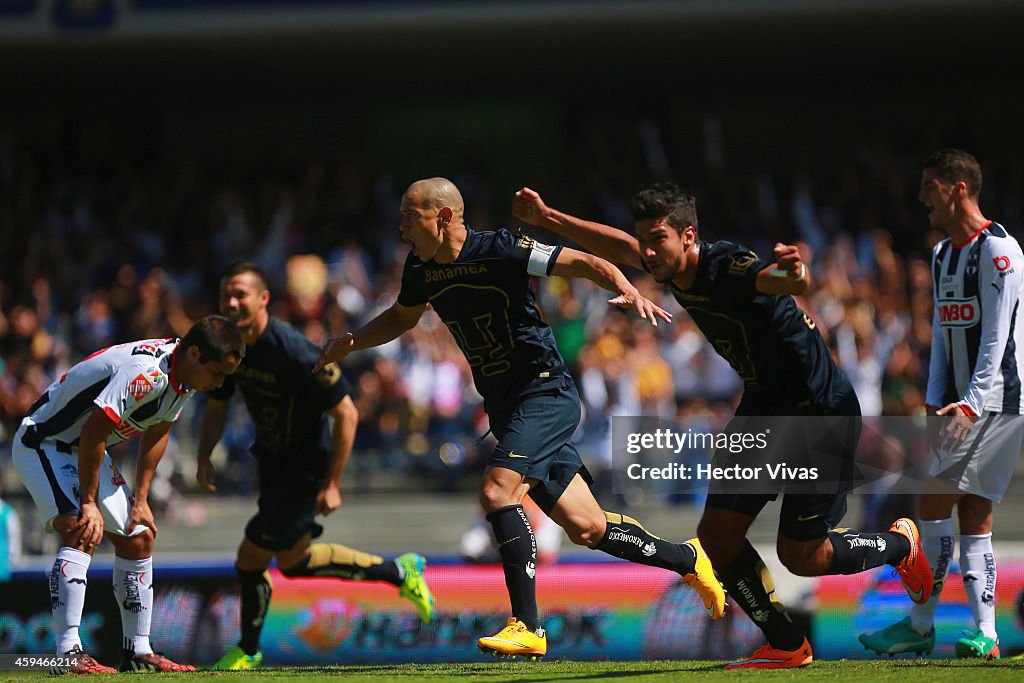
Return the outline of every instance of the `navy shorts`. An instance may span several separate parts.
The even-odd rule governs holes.
[[[259,467],[260,490],[257,514],[251,518],[245,529],[245,537],[260,548],[276,552],[291,549],[308,531],[314,539],[322,535],[323,527],[315,521],[317,496],[322,485],[323,478],[314,474],[303,474],[285,466],[265,464],[261,461]]]
[[[491,430],[499,441],[487,465],[512,470],[538,483],[531,489],[530,496],[546,514],[550,511],[578,472],[588,485],[594,481],[570,440],[581,419],[580,399],[571,378],[566,377],[562,385],[551,390],[524,397],[510,409],[490,415]]]
[[[791,416],[800,416],[800,426],[790,430],[792,439],[779,439],[778,446],[784,453],[777,456],[767,456],[775,462],[782,460],[793,466],[816,467],[828,471],[829,480],[837,482],[828,490],[809,492],[791,485],[773,492],[741,493],[736,491],[716,492],[713,486],[706,500],[706,506],[756,517],[768,502],[775,499],[785,489],[778,527],[779,536],[798,541],[810,541],[825,537],[829,531],[837,526],[847,511],[847,491],[858,482],[854,462],[854,458],[861,431],[860,405],[851,389],[848,393],[837,397],[835,407],[825,412],[794,408],[786,413]],[[758,433],[769,427],[776,427],[787,422],[771,415],[779,415],[780,406],[762,406],[744,397],[726,431]],[[808,453],[806,444],[813,441],[816,447],[814,459]],[[744,460],[748,453],[729,457],[730,460]],[[744,465],[758,465],[753,459]]]

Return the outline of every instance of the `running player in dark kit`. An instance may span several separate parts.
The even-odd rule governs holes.
[[[235,375],[218,390],[208,394],[197,452],[197,479],[205,490],[215,492],[215,471],[209,457],[223,430],[231,397],[238,386],[257,430],[252,450],[259,467],[260,493],[257,513],[249,522],[235,562],[241,588],[241,640],[212,668],[233,670],[254,668],[262,662],[259,639],[272,591],[266,570],[273,557],[286,577],[328,577],[336,579],[391,582],[416,606],[424,623],[430,623],[434,601],[423,577],[424,557],[410,552],[389,560],[335,543],[311,543],[324,531],[314,516],[330,514],[342,504],[338,485],[352,448],[359,415],[337,365],[329,365],[310,374],[320,350],[294,328],[268,314],[269,295],[264,274],[254,264],[241,262],[228,267],[221,279],[221,310],[241,330],[246,346],[246,357]],[[328,415],[335,420],[330,429]]]
[[[544,245],[505,230],[478,232],[465,225],[463,198],[453,183],[441,177],[414,182],[403,195],[400,228],[403,240],[411,245],[397,302],[366,325],[325,345],[318,367],[343,359],[350,352],[384,344],[415,326],[429,304],[449,328],[470,365],[498,443],[486,469],[479,496],[498,542],[513,614],[505,628],[495,635],[478,639],[480,649],[498,655],[537,658],[546,654],[547,642],[536,603],[536,541],[521,504],[527,494],[577,543],[629,560],[679,573],[701,596],[712,619],[721,617],[725,596],[697,539],[680,544],[657,538],[634,519],[602,510],[589,488],[590,476],[569,440],[581,418],[579,397],[555,343],[550,327],[538,316],[529,276],[584,277],[615,293],[609,304],[633,309],[653,324],[671,317],[637,292],[616,267],[602,259],[574,250]]]
[[[635,237],[619,229],[574,217],[548,207],[534,190],[523,188],[514,195],[513,214],[525,222],[547,228],[610,260],[646,270],[657,281],[667,285],[719,354],[726,359],[744,381],[745,391],[737,412],[737,422],[771,416],[847,416],[852,419],[833,421],[837,457],[852,458],[859,435],[860,407],[850,382],[836,365],[813,320],[796,305],[791,296],[807,290],[810,274],[795,246],[776,244],[773,263],[762,259],[743,246],[723,241],[706,243],[698,239],[695,199],[671,184],[659,184],[634,196],[629,206],[635,222]],[[914,601],[927,600],[932,577],[913,520],[897,519],[887,533],[861,533],[835,527],[846,512],[846,493],[786,493],[783,499],[777,545],[780,561],[796,575],[852,574],[884,564],[895,565]],[[726,589],[764,633],[768,642],[749,658],[732,663],[726,668],[794,668],[814,661],[809,642],[795,626],[774,592],[773,579],[746,535],[751,524],[774,494],[714,493],[709,495],[697,533]]]

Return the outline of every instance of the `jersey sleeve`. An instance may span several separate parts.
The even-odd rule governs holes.
[[[311,405],[321,412],[334,406],[351,393],[349,385],[342,375],[342,371],[337,363],[330,363],[314,375],[311,371],[318,358],[320,349],[311,342],[301,344],[301,348],[296,350],[295,359],[298,365],[295,376],[301,378],[301,386],[297,387]]]
[[[92,402],[102,410],[115,425],[120,424],[122,417],[131,410],[157,397],[160,393],[156,383],[167,379],[159,371],[132,364],[117,369],[111,376],[106,385]]]
[[[749,299],[760,295],[756,288],[756,278],[760,272],[772,264],[759,258],[753,251],[738,245],[730,245],[729,248],[718,250],[710,254],[707,272],[712,290],[725,296]]]
[[[555,245],[547,245],[539,242],[525,234],[515,235],[506,230],[501,230],[495,241],[495,246],[501,258],[523,263],[528,274],[532,276],[545,277],[549,276],[563,247]]]
[[[961,402],[978,416],[984,408],[987,396],[1000,369],[1010,333],[1013,314],[1019,303],[1021,286],[1024,281],[1024,255],[1013,240],[995,238],[986,240],[982,248],[982,255],[979,261],[979,285],[981,305],[981,339],[976,362],[964,397]]]
[[[422,262],[410,251],[404,264],[401,282],[401,286],[397,301],[399,305],[406,307],[412,307],[424,305],[428,300],[427,294],[420,285],[422,278],[420,273]]]

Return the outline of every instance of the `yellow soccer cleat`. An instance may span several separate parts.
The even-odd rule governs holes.
[[[400,588],[399,596],[412,602],[417,608],[423,623],[427,625],[431,622],[434,610],[434,599],[423,575],[426,566],[425,557],[414,553],[406,553],[396,558],[396,562],[402,567],[404,574],[403,583]]]
[[[478,638],[478,646],[481,651],[498,657],[513,657],[517,656],[536,661],[543,657],[546,653],[546,634],[542,628],[537,632],[531,631],[525,624],[514,617],[509,617],[507,626],[493,636]]]
[[[262,652],[257,651],[255,655],[247,655],[240,647],[236,646],[230,650],[217,662],[210,667],[211,670],[247,670],[254,669],[260,666],[263,658]]]
[[[685,543],[693,548],[696,555],[695,568],[694,573],[683,576],[683,581],[693,588],[701,598],[708,613],[712,620],[718,620],[725,614],[726,598],[722,585],[715,575],[714,570],[708,557],[697,538],[693,538]]]

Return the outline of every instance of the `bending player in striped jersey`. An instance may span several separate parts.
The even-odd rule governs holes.
[[[882,655],[906,652],[928,653],[935,647],[934,616],[955,545],[951,509],[957,507],[960,529],[960,568],[977,630],[955,644],[959,657],[999,658],[998,637],[995,628],[995,599],[996,568],[992,546],[993,502],[1000,502],[1012,475],[1024,441],[1021,368],[1024,364],[1024,329],[1020,304],[1024,278],[1024,256],[1017,241],[1000,225],[984,217],[977,202],[982,183],[981,167],[971,154],[951,149],[938,151],[924,163],[919,199],[929,208],[929,224],[948,234],[933,250],[934,303],[932,344],[927,395],[928,414],[948,417],[929,473],[933,478],[918,500],[923,545],[934,572],[934,590],[928,602],[912,607],[910,616],[880,631],[860,634],[862,644]]]
[[[75,658],[74,674],[116,673],[84,652],[79,632],[91,555],[104,536],[115,546],[113,589],[121,614],[124,642],[121,670],[194,671],[194,667],[178,664],[153,651],[149,638],[153,606],[153,573],[152,550],[157,528],[147,501],[152,476],[167,446],[171,424],[179,418],[183,405],[196,391],[216,388],[238,367],[246,350],[240,333],[229,319],[210,315],[194,324],[182,340],[156,339],[117,345],[97,352],[78,363],[43,393],[23,420],[12,445],[14,467],[35,501],[46,530],[60,534],[61,546],[51,572],[49,584],[57,655]],[[140,435],[134,491],[111,461],[106,448]]]

